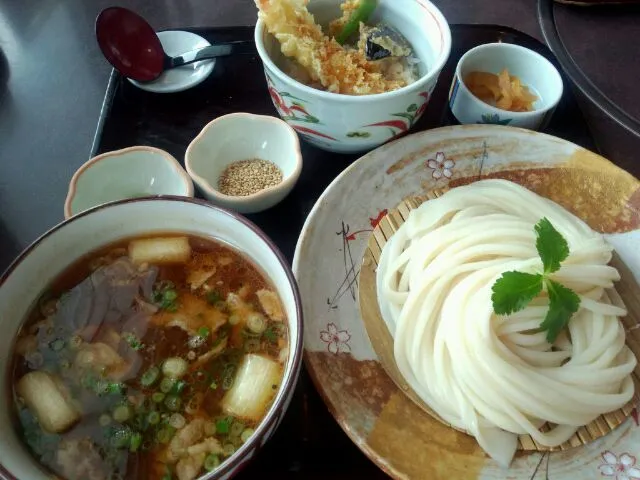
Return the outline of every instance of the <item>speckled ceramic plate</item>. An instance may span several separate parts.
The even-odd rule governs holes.
[[[640,282],[640,181],[601,157],[563,140],[531,131],[496,126],[470,125],[437,129],[416,134],[386,145],[368,154],[347,168],[327,189],[315,205],[305,224],[296,249],[294,267],[303,300],[305,323],[305,361],[316,385],[336,419],[356,444],[385,471],[395,478],[454,479],[533,479],[563,480],[607,478],[619,480],[640,479],[640,431],[636,409],[622,425],[606,436],[583,446],[564,451],[518,454],[508,471],[501,468],[484,454],[472,437],[445,426],[426,413],[404,394],[386,374],[371,345],[357,307],[358,274],[369,235],[384,215],[408,196],[419,195],[434,189],[468,183],[481,178],[505,178],[519,183],[563,205],[605,234],[636,279]],[[640,337],[637,329],[631,335]]]

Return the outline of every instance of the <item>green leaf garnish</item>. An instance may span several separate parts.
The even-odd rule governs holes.
[[[492,288],[493,293],[492,298],[495,313],[501,315],[509,315],[525,308],[531,300],[537,296],[542,291],[543,281],[543,276],[540,274],[531,274],[514,271],[510,271],[504,273],[495,283]]]
[[[568,244],[564,238],[553,226],[547,218],[542,218],[534,227],[536,234],[536,248],[542,261],[545,274],[554,273],[560,269],[560,263],[566,259],[569,255],[569,248]]]
[[[549,309],[540,327],[547,332],[546,338],[549,343],[553,343],[556,339],[561,330],[567,326],[570,319],[578,310],[580,305],[580,298],[575,292],[559,283],[550,279],[546,279],[545,284],[549,298]]]
[[[543,264],[543,274],[533,274],[514,271],[505,272],[492,286],[492,300],[494,312],[499,315],[510,315],[523,309],[545,288],[549,298],[549,309],[543,321],[540,325],[540,329],[547,332],[546,338],[549,343],[554,343],[560,333],[567,325],[573,315],[578,311],[580,304],[580,298],[574,291],[551,279],[549,275],[559,270],[561,262],[568,258],[570,252],[568,243],[546,218],[542,218],[534,227],[536,235],[536,247]]]

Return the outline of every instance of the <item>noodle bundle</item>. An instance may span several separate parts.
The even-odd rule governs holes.
[[[618,317],[627,313],[612,284],[620,278],[616,269],[608,265],[613,249],[589,226],[557,204],[511,182],[502,180],[486,180],[455,188],[412,211],[406,221],[383,247],[377,274],[377,294],[381,313],[394,341],[394,354],[398,369],[419,397],[446,422],[475,436],[481,448],[501,464],[508,467],[516,450],[518,434],[530,434],[541,446],[557,446],[568,440],[577,430],[602,414],[622,408],[635,394],[631,375],[637,358],[625,344],[625,331]],[[545,216],[569,243],[570,255],[550,277],[579,294],[581,307],[551,346],[540,326],[550,303],[544,291],[523,310],[501,317],[493,312],[492,285],[506,270],[540,274],[544,267],[537,251],[534,225]],[[548,432],[538,430],[547,422],[554,424]]]

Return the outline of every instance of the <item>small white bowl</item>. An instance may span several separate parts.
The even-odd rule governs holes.
[[[207,199],[213,203],[241,213],[255,213],[269,208],[280,202],[289,194],[299,177],[302,167],[302,158],[299,141],[296,132],[283,121],[274,117],[242,113],[234,113],[222,116],[208,123],[187,148],[185,156],[185,166],[188,173]],[[279,167],[283,175],[282,183],[247,196],[231,196],[221,193],[218,189],[218,181],[225,168],[233,162],[255,158],[270,161]]]
[[[130,198],[160,195],[174,195],[188,197],[193,197],[194,191],[193,182],[173,156],[161,149],[145,146],[136,146],[105,153],[92,158],[79,168],[71,179],[64,207],[65,220],[92,207],[112,201]]]
[[[551,116],[563,94],[563,81],[557,69],[543,56],[522,46],[506,43],[491,43],[478,46],[465,53],[459,60],[449,96],[449,105],[455,118],[462,124],[494,124],[514,126],[535,130],[544,127]],[[513,112],[497,108],[484,102],[472,94],[462,80],[471,72],[478,71],[499,74],[504,68],[508,69],[510,75],[518,76],[522,82],[539,99],[533,104],[534,110],[530,112]]]

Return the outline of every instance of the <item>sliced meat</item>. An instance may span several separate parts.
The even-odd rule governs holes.
[[[83,328],[87,325],[92,312],[93,286],[89,277],[70,290],[68,294],[60,298],[56,315],[56,324],[71,327],[72,330]]]
[[[148,302],[152,302],[153,292],[153,287],[156,281],[158,274],[159,270],[157,266],[152,266],[140,273],[140,289],[143,296]]]
[[[280,322],[286,320],[283,312],[282,306],[278,297],[276,293],[270,290],[262,289],[255,292],[262,307],[265,312],[272,320]]]

